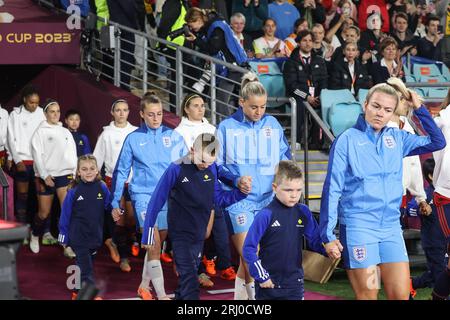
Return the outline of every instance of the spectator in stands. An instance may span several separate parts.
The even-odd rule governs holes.
[[[440,21],[438,17],[434,16],[430,16],[427,21],[426,28],[426,32],[427,30],[426,36],[422,38],[417,41],[417,56],[425,58],[432,60],[436,60],[440,58],[439,46],[440,42],[444,35],[439,29],[440,25]]]
[[[443,61],[450,69],[450,29],[448,26],[448,12],[450,4],[450,0],[435,0],[436,11],[436,15],[440,20],[440,25],[444,27],[443,31],[444,35],[440,45],[440,52],[441,56],[438,57],[438,61]]]
[[[105,177],[104,180],[109,190],[112,190],[112,182],[113,172],[120,154],[126,136],[138,128],[128,122],[129,108],[128,103],[122,99],[118,99],[111,105],[111,114],[114,120],[107,126],[103,127],[103,131],[99,137],[93,153],[96,159],[99,170],[104,166]],[[130,232],[131,226],[135,225],[133,208],[128,188],[128,182],[131,177],[125,183],[123,195],[120,199],[120,207],[125,209],[121,218],[114,226],[110,214],[105,220],[106,231],[105,236],[106,240],[105,243],[109,250],[111,257],[115,263],[120,263],[119,268],[124,272],[130,272],[131,268],[128,258],[127,236]],[[139,246],[136,251],[139,252]]]
[[[185,42],[185,38],[184,34],[172,38],[169,34],[173,31],[178,30],[184,26],[184,18],[189,7],[187,1],[183,0],[166,0],[161,10],[162,13],[157,32],[158,37],[171,42],[176,45],[183,46]],[[169,95],[170,111],[176,114],[176,107],[177,103],[176,98],[176,71],[169,71],[169,77],[168,90],[170,91]],[[175,45],[165,45],[159,44],[161,51],[167,56],[166,58],[169,63],[172,70],[177,70],[175,55],[176,57],[176,49]]]
[[[246,19],[246,23],[244,31],[250,35],[252,39],[257,39],[263,35],[262,26],[263,28],[263,23],[268,17],[268,0],[232,0],[232,13],[240,12],[244,15]]]
[[[72,134],[77,148],[77,157],[83,155],[92,153],[89,141],[87,136],[78,131],[80,124],[81,120],[80,111],[73,109],[66,111],[65,118],[65,123],[67,127]]]
[[[199,3],[198,8],[212,10],[210,11],[214,11],[217,13],[228,23],[229,19],[229,15],[227,9],[226,1],[224,0],[200,0]]]
[[[331,44],[327,43],[328,42],[324,41],[325,35],[325,29],[324,29],[322,24],[316,23],[312,28],[312,33],[314,38],[313,49],[313,53],[316,55],[320,56],[326,60],[324,61],[330,61],[332,56],[334,52],[334,49]]]
[[[144,2],[141,0],[126,1],[116,0],[107,0],[109,10],[110,20],[135,30],[145,31],[145,11]],[[120,87],[131,92],[131,86],[130,82],[131,78],[131,73],[134,68],[135,61],[134,57],[135,45],[135,38],[134,34],[124,30],[121,30],[120,38],[122,39],[120,44],[121,52],[120,75]]]
[[[255,53],[256,58],[261,59],[266,58],[283,57],[287,57],[284,41],[280,39],[275,36],[277,28],[277,24],[272,18],[268,18],[264,23],[263,30],[264,28],[264,36],[263,36],[253,41],[253,46]]]
[[[69,130],[63,127],[60,121],[60,107],[57,101],[51,99],[47,101],[43,110],[47,121],[42,121],[31,137],[31,152],[33,156],[39,209],[34,218],[30,240],[30,248],[33,253],[39,253],[39,238],[45,231],[45,220],[49,217],[55,194],[57,197],[61,206],[67,193],[67,187],[72,179],[76,170],[77,162],[77,152],[75,142]],[[64,254],[71,258],[75,257],[71,247],[64,247]]]
[[[370,73],[372,77],[374,84],[383,83],[388,79],[392,77],[397,77],[404,80],[403,65],[400,56],[400,54],[397,43],[392,37],[386,37],[380,44],[380,50],[382,58],[381,60],[374,63],[370,66]]]
[[[301,142],[302,129],[304,122],[304,102],[308,102],[314,109],[319,109],[320,105],[319,97],[322,89],[328,88],[328,75],[325,60],[321,57],[312,54],[313,44],[313,35],[311,31],[305,30],[299,33],[298,39],[299,47],[294,50],[289,58],[285,63],[283,69],[283,75],[286,87],[286,93],[291,96],[295,97],[297,104],[297,141]]]
[[[400,55],[403,56],[409,53],[414,56],[418,53],[416,48],[418,39],[408,28],[408,17],[405,13],[401,12],[396,14],[393,23],[393,27],[394,29],[391,35],[397,42],[400,50]]]
[[[316,252],[326,255],[321,242],[318,224],[307,206],[299,203],[304,183],[302,171],[298,164],[293,161],[280,161],[276,173],[273,184],[274,200],[258,213],[249,230],[243,248],[243,255],[251,273],[258,284],[256,288],[256,300],[304,300],[304,274],[302,266],[302,254],[305,238],[308,242],[308,247]]]
[[[133,175],[129,185],[130,196],[134,207],[135,216],[140,228],[143,228],[145,215],[149,201],[160,178],[170,163],[187,153],[183,138],[176,132],[162,125],[163,117],[163,108],[160,98],[148,91],[142,99],[140,115],[144,122],[140,128],[127,135],[113,173],[112,190],[112,214],[115,219],[122,214],[120,203],[123,194],[125,183],[129,177],[132,169]],[[145,300],[152,300],[153,296],[150,291],[150,280],[156,292],[158,299],[168,299],[164,286],[164,279],[160,260],[161,244],[167,235],[167,212],[164,207],[158,218],[158,227],[161,231],[155,234],[156,244],[151,250],[147,250],[145,257],[141,283],[138,289],[138,295]]]
[[[102,232],[104,223],[105,213],[110,205],[110,192],[101,178],[95,157],[91,155],[83,155],[78,159],[76,174],[68,189],[67,196],[62,205],[61,218],[59,222],[59,226],[60,232],[58,238],[59,242],[65,247],[70,246],[74,248],[76,255],[76,263],[80,271],[81,288],[76,288],[72,293],[72,300],[76,299],[79,291],[77,290],[90,285],[95,285],[93,262],[96,252],[100,248],[103,241],[103,236]],[[94,300],[102,300],[99,296]]]
[[[31,85],[26,85],[22,91],[20,101],[20,106],[13,109],[9,116],[7,130],[7,142],[12,161],[8,160],[7,168],[11,170],[15,185],[15,196],[14,203],[16,220],[21,223],[31,223],[33,218],[36,214],[37,206],[37,202],[35,184],[35,171],[33,165],[33,158],[31,150],[31,137],[40,124],[46,120],[43,110],[39,105],[40,98],[38,92],[35,87]],[[44,245],[48,236],[49,244],[54,242],[51,236],[50,232],[44,232],[43,243]]]
[[[353,26],[355,24],[354,20],[351,19],[344,15],[342,15],[338,22],[331,28],[326,32],[325,40],[331,44],[335,50],[337,48],[346,41],[343,38],[343,34],[345,29],[349,26]]]
[[[296,40],[299,32],[303,30],[308,30],[308,23],[306,19],[302,18],[295,20],[294,27],[294,32],[287,37],[284,41],[285,45],[286,56],[289,57],[294,49],[298,46],[298,44]]]
[[[340,33],[342,26],[342,22],[352,18],[353,16],[353,11],[352,2],[349,0],[339,0],[341,1],[336,1],[337,5],[336,10],[336,12],[334,16],[331,20],[329,24],[328,29],[333,29],[333,26],[334,28],[336,24],[341,24],[340,29],[337,29],[336,33]]]
[[[311,0],[296,0],[294,5],[299,10],[300,16],[304,18],[308,23],[308,28],[310,29],[316,24],[323,24],[326,18],[325,14],[325,10],[322,5],[321,1]]]
[[[381,31],[382,26],[383,22],[379,13],[375,12],[367,17],[367,30],[361,33],[360,47],[365,51],[362,52],[370,51],[372,55],[372,62],[378,61],[378,55],[381,54],[382,50],[380,50],[380,43],[387,35]]]
[[[430,215],[423,214],[419,207],[414,209],[421,213],[420,215],[421,225],[420,236],[422,247],[425,253],[427,264],[427,270],[420,275],[416,276],[411,279],[411,295],[413,299],[417,289],[426,288],[433,288],[440,274],[446,270],[445,257],[447,250],[447,242],[444,236],[443,231],[440,226],[436,207],[433,202],[433,194],[435,190],[433,183],[433,176],[435,165],[433,157],[425,160],[422,166],[423,175],[429,186],[425,190],[427,198],[426,202],[432,207],[432,211]]]
[[[217,162],[233,173],[238,176],[251,175],[254,179],[258,179],[258,183],[252,184],[252,189],[247,198],[225,209],[229,218],[233,243],[241,259],[235,283],[235,300],[254,299],[255,292],[253,280],[242,257],[242,249],[247,232],[256,214],[263,208],[272,201],[273,195],[271,185],[273,181],[274,170],[279,161],[291,158],[290,149],[280,124],[274,117],[265,114],[267,99],[267,92],[263,85],[257,80],[256,75],[250,73],[244,76],[241,87],[240,100],[240,109],[229,118],[220,123],[218,129],[218,137],[221,147]],[[255,138],[248,148],[242,148],[242,143],[250,136]],[[263,144],[269,147],[268,152],[257,152],[257,146]]]
[[[343,45],[344,57],[344,61],[337,60],[330,73],[329,89],[348,89],[356,96],[360,88],[369,89],[371,84],[371,80],[365,65],[362,64],[357,58],[359,54],[358,48],[356,42],[348,42]]]
[[[344,28],[342,32],[342,37],[344,42],[356,42],[358,46],[359,53],[358,58],[362,64],[370,64],[366,66],[367,68],[371,64],[371,60],[372,56],[371,52],[360,47],[359,43],[360,37],[360,29],[356,26],[351,25]],[[331,61],[331,66],[335,62],[343,61],[344,55],[342,46],[338,46],[340,47],[335,48]]]
[[[277,25],[277,29],[275,33],[275,36],[280,39],[284,39],[288,37],[293,31],[293,26],[296,20],[300,18],[300,15],[296,7],[289,3],[285,0],[276,0],[268,5],[268,17],[273,19]]]
[[[447,243],[447,256],[450,256],[450,187],[449,189],[450,174],[449,170],[450,166],[450,158],[449,147],[433,153],[433,156],[436,162],[436,166],[434,171],[433,178],[435,189],[433,196],[433,202],[436,207],[437,214],[440,224],[442,230]],[[450,258],[447,263],[447,268],[439,274],[435,282],[432,294],[433,300],[447,300],[450,293]],[[445,140],[450,144],[450,88],[441,110],[435,120],[436,124],[443,132],[445,136]]]
[[[182,158],[172,162],[162,176],[148,205],[145,221],[142,245],[150,250],[155,245],[154,230],[157,217],[167,200],[168,206],[169,231],[171,236],[176,269],[179,276],[178,286],[175,292],[175,300],[199,300],[199,287],[197,277],[197,271],[201,259],[207,225],[214,205],[221,207],[230,206],[246,198],[251,189],[251,184],[249,180],[247,194],[243,193],[237,189],[226,191],[222,189],[218,181],[217,168],[215,164],[216,154],[219,149],[215,136],[207,133],[203,133],[197,137],[189,153]]]
[[[190,8],[186,14],[185,20],[191,31],[189,35],[185,39],[198,47],[200,51],[229,63],[234,64],[239,66],[247,63],[248,58],[244,50],[240,45],[235,36],[230,26],[220,17],[213,12],[209,13],[204,10],[196,8]],[[216,109],[220,117],[228,116],[232,110],[229,105],[231,94],[234,90],[236,82],[240,80],[241,76],[240,72],[224,67],[217,66],[216,71],[221,77],[219,85],[220,90],[217,90],[216,94],[217,104]]]
[[[364,114],[359,117],[355,126],[343,132],[333,143],[330,154],[330,162],[323,190],[320,217],[321,237],[328,255],[333,258],[343,257],[343,262],[357,300],[377,300],[380,280],[384,282],[384,290],[388,300],[409,300],[410,278],[408,258],[400,224],[399,204],[403,193],[401,172],[403,159],[406,155],[417,155],[439,150],[445,147],[445,139],[416,92],[407,89],[401,80],[394,78],[385,83],[374,86],[369,92],[363,107]],[[413,135],[395,128],[387,128],[386,125],[400,102],[400,93],[422,123],[426,136]],[[339,219],[340,223],[340,238],[338,241],[333,232]]]
[[[246,23],[246,17],[241,13],[237,12],[232,15],[230,19],[230,25],[234,33],[238,39],[240,44],[247,54],[248,58],[254,58],[254,52],[252,43],[253,41],[250,35],[245,32],[244,31]]]

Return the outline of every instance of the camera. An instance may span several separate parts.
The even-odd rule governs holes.
[[[201,93],[203,92],[205,87],[209,82],[211,78],[211,72],[210,70],[206,70],[202,75],[199,80],[199,81],[193,84],[192,88],[198,92]]]
[[[174,39],[182,35],[186,36],[190,36],[189,35],[191,32],[187,24],[184,24],[181,28],[171,31],[168,35],[169,38],[173,40]]]

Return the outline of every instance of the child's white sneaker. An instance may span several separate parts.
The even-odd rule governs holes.
[[[39,238],[38,236],[34,236],[31,232],[30,239],[30,248],[32,252],[38,254],[40,250],[39,243]]]

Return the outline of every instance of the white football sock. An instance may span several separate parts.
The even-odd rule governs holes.
[[[255,300],[255,282],[252,281],[252,282],[245,284],[245,287],[248,297],[249,300]]]
[[[235,300],[248,300],[248,297],[246,289],[245,280],[237,276],[235,280],[234,299]]]
[[[144,262],[142,274],[142,280],[140,286],[141,287],[147,289],[149,289],[151,278],[150,274],[148,270],[149,261],[147,259],[148,253],[146,253],[144,260]]]
[[[154,288],[157,295],[158,299],[161,299],[167,296],[165,291],[164,284],[164,280],[162,268],[160,260],[151,260],[148,264],[149,274]]]

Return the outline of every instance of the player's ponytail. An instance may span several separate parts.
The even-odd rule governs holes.
[[[240,95],[243,100],[248,100],[250,97],[255,96],[262,96],[266,95],[267,97],[267,93],[266,90],[262,84],[258,79],[255,73],[249,72],[243,76],[241,83],[241,91]]]

